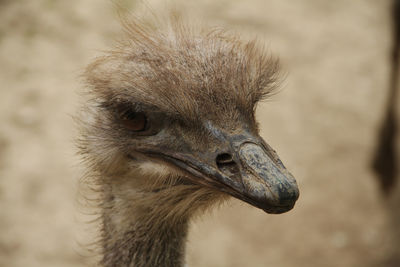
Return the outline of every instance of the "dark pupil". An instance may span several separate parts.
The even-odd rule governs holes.
[[[125,111],[120,117],[122,125],[126,128],[132,131],[141,131],[145,130],[147,121],[145,114],[141,112],[127,111]]]

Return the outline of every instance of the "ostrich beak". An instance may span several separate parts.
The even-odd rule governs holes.
[[[225,135],[221,138],[217,138],[213,151],[196,151],[191,149],[183,151],[166,151],[154,153],[163,160],[188,173],[187,177],[195,183],[214,188],[229,194],[269,213],[277,214],[286,212],[292,209],[299,196],[299,192],[297,184],[294,178],[284,166],[273,149],[266,144],[259,136],[245,135],[230,136]]]
[[[291,174],[284,166],[278,157],[275,151],[268,147],[249,142],[241,143],[238,153],[240,161],[241,179],[243,186],[242,199],[255,206],[260,208],[269,213],[282,213],[291,210],[294,206],[299,196],[299,190],[295,179]]]

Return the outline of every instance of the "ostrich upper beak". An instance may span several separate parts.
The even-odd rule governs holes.
[[[205,149],[202,151],[193,149],[186,147],[180,151],[168,151],[168,149],[154,153],[149,153],[157,156],[170,163],[189,174],[188,177],[192,182],[212,187],[229,194],[269,213],[281,213],[286,212],[292,209],[299,195],[298,187],[294,178],[286,169],[278,157],[275,151],[265,143],[261,137],[249,134],[233,135],[219,134],[216,136],[212,151]]]

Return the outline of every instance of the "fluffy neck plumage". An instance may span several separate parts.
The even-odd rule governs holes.
[[[172,182],[165,184],[157,189],[143,186],[146,182],[148,183],[154,177],[142,177],[123,176],[106,179],[110,182],[103,186],[103,194],[102,217],[103,222],[102,237],[103,257],[102,262],[103,266],[133,266],[137,267],[154,266],[178,267],[183,266],[184,260],[185,243],[187,235],[189,220],[195,213],[209,207],[219,199],[223,199],[224,195],[217,191],[189,183],[183,183],[179,177]]]
[[[102,263],[105,266],[133,266],[137,267],[152,266],[174,266],[176,267],[183,266],[184,258],[184,252],[188,226],[188,220],[183,220],[178,223],[172,223],[166,220],[160,225],[149,225],[147,220],[142,221],[138,220],[123,226],[115,224],[109,214],[105,214],[103,218],[103,232],[104,230],[103,243],[104,253]]]

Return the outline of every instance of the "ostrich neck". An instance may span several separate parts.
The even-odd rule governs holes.
[[[107,267],[112,266],[133,266],[131,267],[157,266],[176,267],[183,266],[184,258],[185,243],[187,232],[187,223],[183,222],[182,224],[170,226],[165,225],[156,231],[149,230],[148,225],[138,222],[125,230],[117,237],[119,238],[104,235],[104,255],[102,260],[102,264]],[[105,218],[104,227],[107,233],[121,230],[114,230],[119,226],[111,224]]]
[[[136,267],[155,266],[178,267],[183,266],[184,262],[184,257],[185,245],[188,229],[188,219],[184,217],[177,218],[176,216],[167,217],[159,210],[160,203],[151,202],[146,203],[142,200],[150,197],[143,193],[137,194],[137,197],[124,198],[121,194],[108,194],[107,206],[103,208],[103,212],[102,216],[103,220],[102,238],[103,244],[103,255],[102,264],[107,267],[114,266],[119,266],[123,267],[128,266]],[[152,193],[147,194],[152,194],[150,199],[157,199],[157,196]]]
[[[135,174],[118,177],[105,177],[100,181],[103,186],[102,195],[102,242],[103,254],[102,265],[108,267],[113,266],[152,267],[156,266],[175,267],[184,266],[184,256],[189,220],[194,214],[205,211],[213,205],[227,199],[227,195],[214,189],[191,183],[182,177],[175,177],[175,180],[161,179],[156,181],[163,181],[155,187],[149,186],[153,177],[139,177]]]

